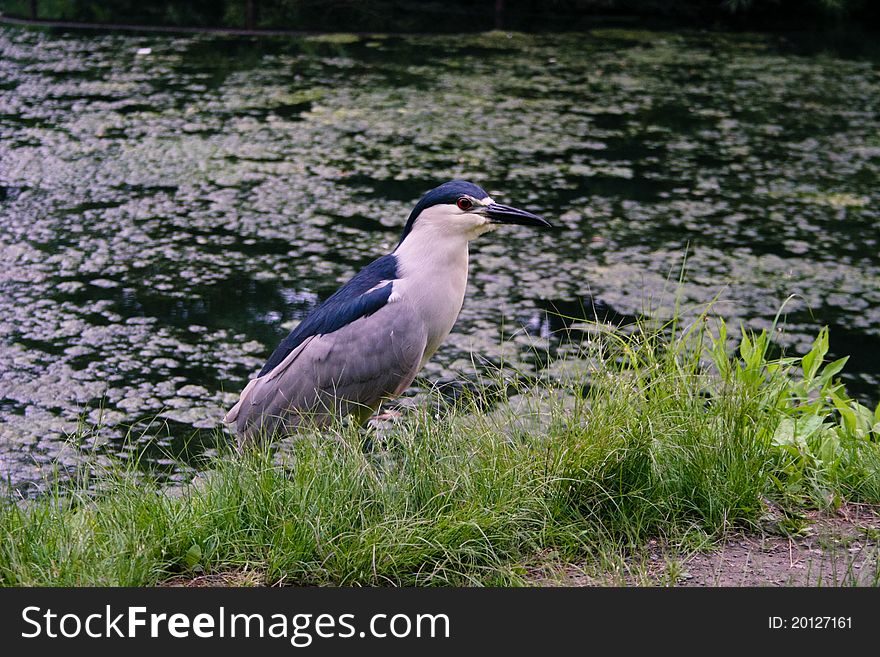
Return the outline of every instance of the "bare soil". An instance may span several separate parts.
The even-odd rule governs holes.
[[[609,567],[607,571],[597,575],[595,569],[569,564],[554,568],[544,565],[535,569],[530,578],[535,585],[564,586],[610,586],[618,585],[714,587],[811,586],[880,586],[880,513],[875,509],[859,505],[847,505],[832,514],[810,514],[797,532],[786,534],[782,522],[770,522],[763,533],[741,533],[728,536],[713,548],[690,551],[676,550],[651,540],[645,553]]]
[[[230,571],[226,572],[213,573],[196,576],[184,575],[173,577],[158,584],[163,587],[191,587],[195,588],[208,587],[260,587],[265,586],[263,577],[255,571]]]

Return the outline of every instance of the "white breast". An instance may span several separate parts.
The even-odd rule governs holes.
[[[422,363],[430,358],[450,332],[460,312],[466,291],[468,271],[468,236],[432,228],[429,223],[415,229],[394,252],[398,260],[398,279],[394,282],[393,293],[409,301],[423,319],[428,334],[427,344]]]

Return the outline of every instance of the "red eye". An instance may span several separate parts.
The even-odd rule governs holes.
[[[468,197],[462,197],[457,200],[457,207],[463,211],[467,211],[473,208],[473,203]]]

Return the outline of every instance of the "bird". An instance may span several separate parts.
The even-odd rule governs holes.
[[[468,181],[450,180],[423,194],[409,215],[394,251],[372,261],[305,317],[274,350],[257,376],[247,383],[238,401],[223,418],[237,436],[240,450],[276,435],[294,433],[306,426],[326,427],[335,417],[350,415],[361,425],[373,415],[383,401],[402,395],[451,331],[463,305],[468,277],[469,241],[506,224],[551,228],[550,222],[530,212],[497,203],[482,187]]]

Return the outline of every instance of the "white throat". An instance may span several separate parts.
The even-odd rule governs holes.
[[[393,291],[412,305],[425,322],[428,334],[428,343],[423,361],[430,357],[452,329],[462,306],[467,285],[468,267],[468,241],[496,227],[481,215],[461,213],[454,205],[438,205],[427,209],[420,214],[410,232],[392,254],[397,257],[398,277]]]

